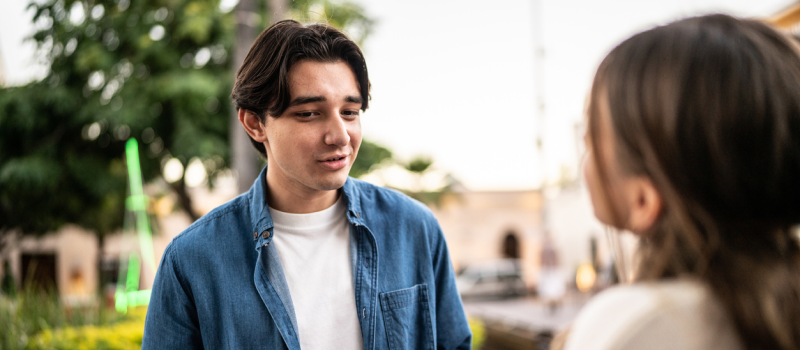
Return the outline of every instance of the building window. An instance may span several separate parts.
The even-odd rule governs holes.
[[[56,273],[56,258],[55,254],[29,254],[23,253],[21,257],[22,263],[22,286],[26,288],[41,289],[39,290],[58,292]]]
[[[513,231],[509,231],[505,236],[503,243],[503,257],[511,259],[520,259],[519,245],[519,241],[516,234]]]

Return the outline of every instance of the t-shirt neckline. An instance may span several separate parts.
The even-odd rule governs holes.
[[[300,214],[283,212],[269,206],[269,208],[275,228],[308,229],[316,228],[333,224],[340,220],[345,213],[346,209],[342,194],[334,204],[327,208],[317,212]]]

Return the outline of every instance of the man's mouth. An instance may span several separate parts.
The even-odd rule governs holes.
[[[317,162],[321,165],[326,169],[335,171],[346,167],[348,163],[348,155],[333,155],[322,159]]]

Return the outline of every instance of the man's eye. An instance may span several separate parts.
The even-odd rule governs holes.
[[[297,115],[295,116],[306,118],[310,117],[314,115],[314,112],[299,112],[294,114]]]
[[[343,111],[342,114],[346,116],[357,116],[359,115],[359,111]]]

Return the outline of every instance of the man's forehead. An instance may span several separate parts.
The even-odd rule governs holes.
[[[358,97],[359,102],[361,100],[357,81],[355,75],[350,67],[344,61],[328,62],[322,62],[307,60],[303,60],[292,66],[289,73],[288,80],[291,100],[304,99],[322,97],[326,99],[307,102],[314,102],[323,101],[329,98],[334,98],[338,99],[353,95]]]

